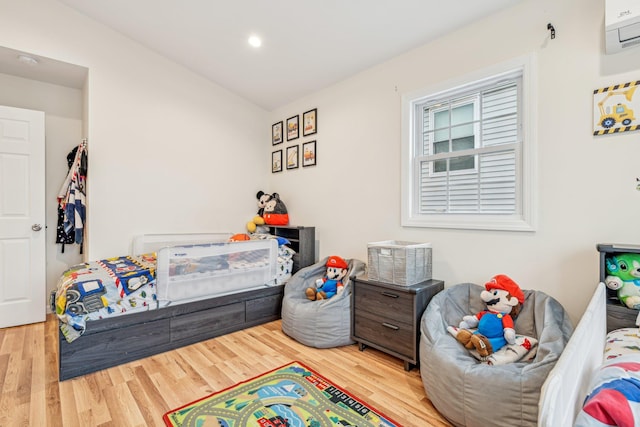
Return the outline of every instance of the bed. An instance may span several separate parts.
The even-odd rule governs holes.
[[[615,421],[615,417],[624,417],[631,426],[638,425],[638,396],[640,396],[640,379],[637,374],[640,367],[640,353],[636,351],[629,354],[628,349],[640,349],[640,339],[636,322],[638,311],[629,309],[608,298],[606,286],[601,282],[597,287],[588,305],[564,351],[543,385],[540,398],[538,426],[551,427],[559,426],[626,425],[619,420]],[[609,417],[609,424],[603,424],[598,421],[597,417]],[[616,414],[612,415],[612,405]],[[619,384],[625,385],[622,389]],[[613,393],[615,398],[611,399]]]
[[[116,257],[85,263],[71,268],[63,274],[59,281],[54,300],[55,310],[60,320],[59,357],[59,378],[63,380],[134,360],[279,318],[284,284],[291,275],[294,251],[287,247],[283,239],[265,236],[261,239],[237,242],[222,242],[223,237],[215,237],[216,242],[206,242],[186,236],[155,235],[134,243],[134,252],[153,250],[158,252]]]

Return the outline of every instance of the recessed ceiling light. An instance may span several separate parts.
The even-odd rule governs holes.
[[[261,46],[262,42],[260,38],[257,36],[253,35],[249,37],[248,42],[250,45],[256,48]]]
[[[36,65],[38,64],[38,60],[28,55],[21,54],[17,56],[19,61],[29,65]]]

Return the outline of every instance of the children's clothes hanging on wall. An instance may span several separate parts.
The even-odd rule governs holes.
[[[86,140],[83,140],[81,144],[73,149],[67,156],[67,160],[69,167],[69,171],[58,195],[58,224],[56,242],[62,244],[62,252],[64,252],[64,244],[76,243],[80,245],[80,253],[82,253],[83,245],[84,224],[86,216],[86,185],[87,165],[88,157]]]

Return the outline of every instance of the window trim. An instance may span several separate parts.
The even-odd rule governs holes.
[[[537,97],[536,54],[520,57],[422,89],[402,94],[401,159],[401,226],[409,227],[520,231],[530,232],[536,230],[538,218],[537,165],[537,117],[536,113]],[[518,70],[522,71],[522,102],[522,142],[515,152],[521,168],[521,179],[516,201],[522,212],[512,215],[470,214],[457,214],[453,213],[421,215],[417,214],[418,191],[414,182],[415,166],[414,157],[418,135],[414,116],[417,104],[428,98],[433,98],[446,93],[447,99],[452,97],[486,81],[496,80],[509,75]]]

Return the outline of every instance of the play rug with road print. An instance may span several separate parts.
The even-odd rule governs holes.
[[[362,401],[344,391],[299,362],[293,362],[169,412],[162,417],[168,427],[254,427],[316,427],[355,426],[398,427],[399,425]]]

